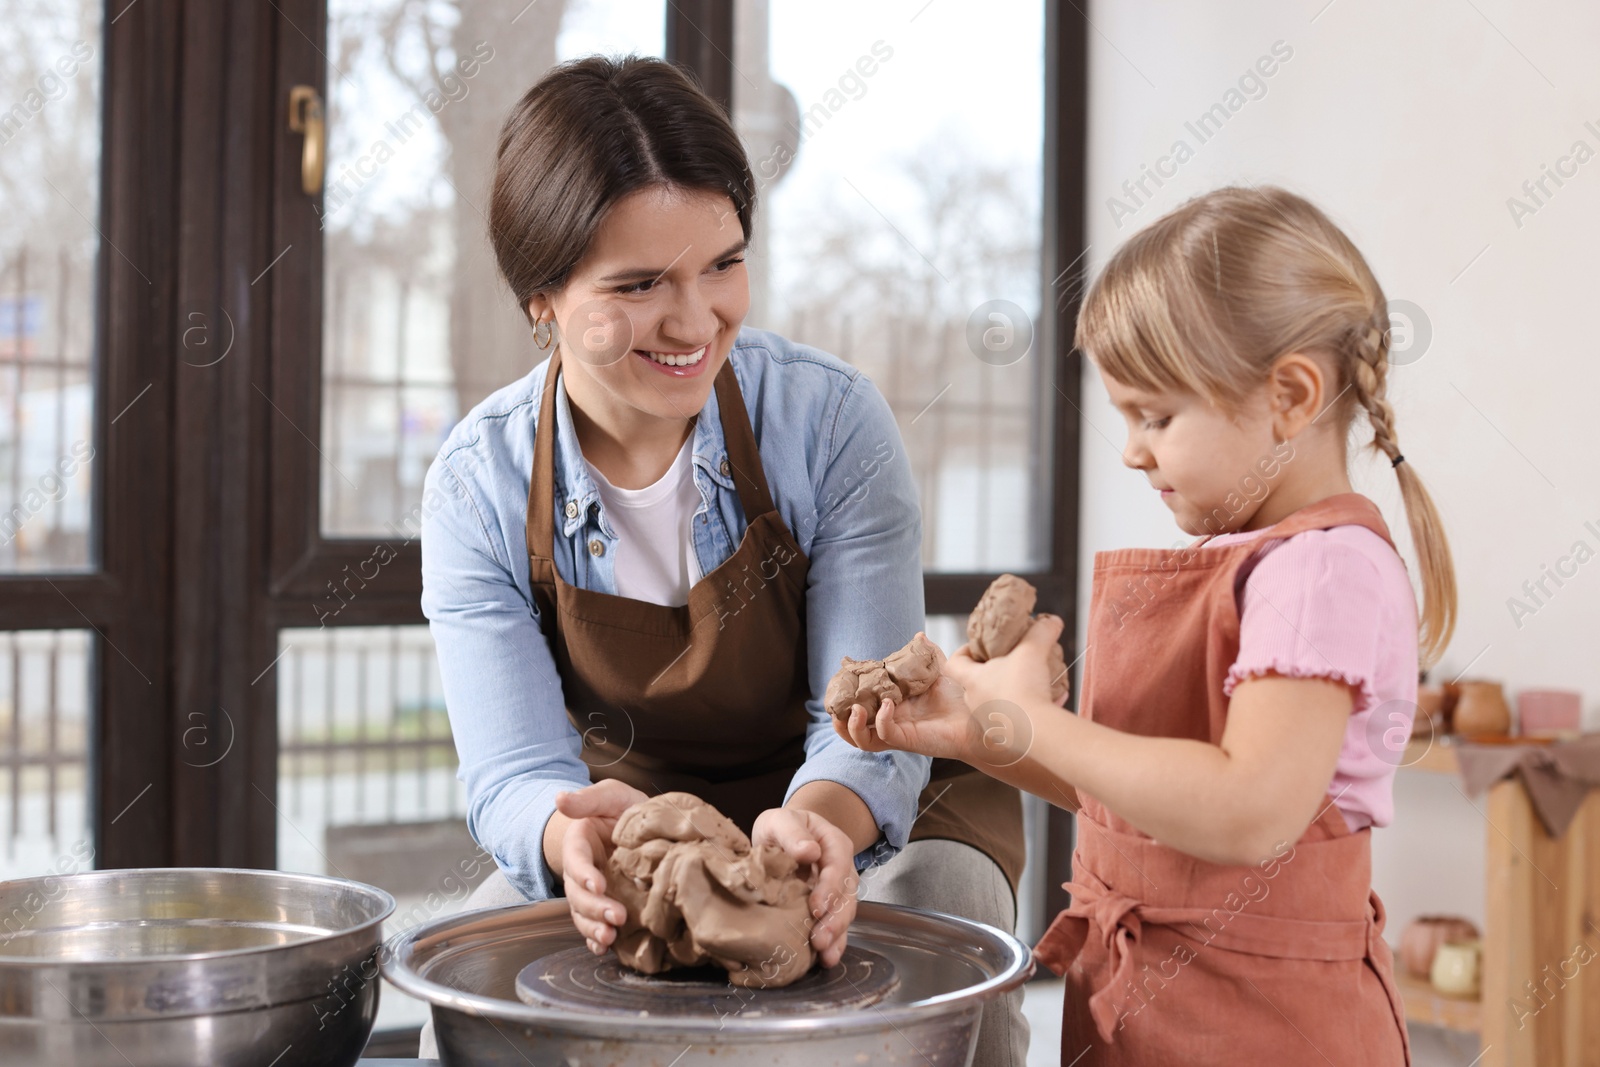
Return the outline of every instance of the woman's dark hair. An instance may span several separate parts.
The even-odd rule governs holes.
[[[501,129],[489,213],[489,234],[500,269],[525,314],[531,295],[560,289],[588,248],[605,214],[622,198],[642,188],[661,185],[725,194],[734,202],[745,239],[751,236],[755,189],[745,151],[725,112],[680,69],[662,59],[634,56],[615,58],[595,55],[554,67],[515,104]]]

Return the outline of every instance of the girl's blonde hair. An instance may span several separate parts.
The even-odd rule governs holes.
[[[1400,456],[1392,408],[1385,396],[1391,323],[1383,291],[1358,249],[1328,217],[1306,200],[1277,187],[1223,187],[1187,202],[1128,240],[1113,256],[1089,292],[1077,320],[1075,344],[1113,380],[1145,391],[1194,393],[1227,410],[1237,410],[1247,396],[1262,385],[1274,360],[1292,351],[1320,355],[1332,366],[1337,392],[1329,413],[1346,431],[1358,411],[1364,411],[1373,429],[1372,447],[1393,461]],[[1395,466],[1421,574],[1422,600],[1419,638],[1424,664],[1435,663],[1454,631],[1458,595],[1449,545],[1437,509],[1409,459]]]

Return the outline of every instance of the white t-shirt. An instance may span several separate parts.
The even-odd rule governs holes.
[[[616,593],[620,596],[667,606],[686,605],[690,587],[702,577],[693,547],[692,520],[702,501],[693,477],[691,433],[668,471],[657,482],[640,489],[615,488],[592,464],[588,465],[608,518],[618,537],[614,566]]]

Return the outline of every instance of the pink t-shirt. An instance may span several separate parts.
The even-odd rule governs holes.
[[[1301,533],[1269,543],[1251,558],[1255,562],[1240,594],[1240,652],[1225,681],[1224,694],[1231,696],[1239,681],[1267,674],[1341,681],[1353,688],[1354,705],[1329,790],[1351,830],[1389,824],[1393,817],[1392,783],[1414,715],[1418,681],[1417,603],[1403,560],[1380,536],[1360,525],[1346,525]],[[1212,547],[1259,538],[1271,529],[1219,535],[1206,543]]]

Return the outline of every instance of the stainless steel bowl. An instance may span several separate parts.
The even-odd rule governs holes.
[[[1023,983],[1034,970],[1030,952],[1019,940],[991,927],[946,915],[864,902],[850,931],[851,942],[890,958],[901,982],[889,999],[868,1009],[823,1012],[806,1016],[759,1016],[754,1013],[692,1018],[639,1016],[623,1018],[537,1008],[519,1002],[514,988],[519,971],[535,959],[582,944],[564,899],[468,912],[435,921],[392,938],[383,954],[383,974],[401,990],[431,1003],[441,1060],[448,1067],[591,1065],[705,1067],[731,1064],[804,1065],[914,1064],[918,1067],[963,1067],[971,1061],[982,1004]]]
[[[395,900],[380,889],[338,879],[255,870],[174,868],[103,871],[0,882],[0,1063],[10,1067],[233,1067],[310,1064],[346,1067],[358,1060],[370,1033],[378,1004],[377,962],[382,920],[394,910]]]

